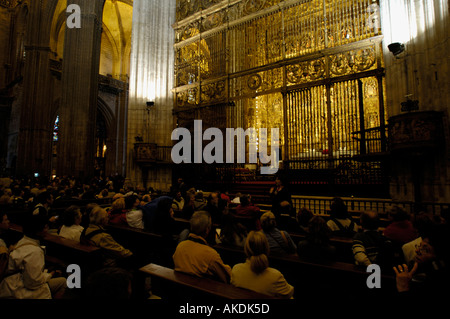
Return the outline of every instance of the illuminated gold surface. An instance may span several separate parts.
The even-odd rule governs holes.
[[[196,117],[217,116],[217,112],[206,112],[202,106],[215,105],[228,105],[230,100],[236,105],[228,115],[235,118],[226,120],[228,124],[243,123],[245,127],[266,128],[276,127],[280,128],[281,146],[288,146],[287,156],[293,159],[303,157],[309,158],[339,156],[343,154],[357,154],[361,152],[360,145],[353,137],[359,130],[374,128],[385,124],[386,115],[380,122],[380,96],[379,87],[382,77],[381,33],[377,2],[370,0],[339,0],[282,1],[272,0],[211,1],[179,0],[177,4],[177,21],[174,25],[176,58],[175,65],[176,81],[175,96],[175,108],[185,114],[177,113],[184,123]],[[357,79],[362,81],[364,127],[360,122],[360,110]],[[284,101],[282,95],[285,91],[288,98]],[[373,150],[380,151],[378,144]],[[381,106],[384,110],[384,100]]]

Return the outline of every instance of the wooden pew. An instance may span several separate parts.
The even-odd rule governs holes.
[[[192,300],[204,301],[214,299],[220,300],[227,299],[277,299],[273,297],[245,289],[236,287],[232,285],[206,278],[201,278],[180,272],[152,263],[140,268],[141,272],[152,277],[153,292],[157,295],[161,295],[163,299],[168,298],[177,301],[181,300],[185,301]]]
[[[334,295],[345,296],[351,298],[366,298],[384,296],[387,298],[396,292],[395,287],[395,278],[392,269],[385,269],[386,272],[381,274],[381,289],[368,289],[366,281],[370,274],[366,272],[366,268],[355,265],[351,263],[341,262],[323,262],[308,260],[302,260],[296,255],[289,255],[287,256],[269,256],[269,266],[279,270],[285,277],[288,282],[296,288],[294,298],[297,299],[316,294],[330,296]],[[226,264],[232,265],[245,262],[246,257],[242,248],[222,245],[216,245],[212,247],[217,250]]]
[[[159,234],[153,233],[147,230],[135,228],[123,225],[116,225],[109,224],[105,228],[110,235],[120,244],[126,248],[131,250],[136,259],[136,262],[140,265],[144,265],[153,262],[157,262],[166,266],[172,266],[172,250],[176,249],[176,244]]]
[[[45,246],[46,255],[49,256],[48,260],[52,260],[55,258],[67,264],[77,264],[83,269],[88,272],[99,267],[101,263],[101,249],[95,246],[85,245],[73,240],[67,239],[59,236],[55,234],[45,233],[41,241],[41,245]],[[22,233],[22,226],[14,224],[10,224],[10,229],[20,233]]]
[[[336,248],[336,260],[341,262],[354,263],[353,250],[352,252],[353,238],[347,238],[334,236],[330,238],[330,244]],[[301,241],[306,239],[306,234],[289,233],[289,234],[296,245]]]

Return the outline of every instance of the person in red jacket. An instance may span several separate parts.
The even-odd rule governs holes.
[[[249,195],[243,195],[240,199],[240,205],[237,206],[235,211],[237,216],[246,216],[252,219],[254,223],[254,227],[251,227],[251,229],[258,230],[262,229],[261,228],[260,219],[261,215],[261,211],[259,207],[255,206],[251,201],[251,196]]]
[[[410,220],[410,216],[405,210],[400,207],[395,205],[390,209],[389,214],[390,218],[392,221],[385,229],[383,234],[395,244],[398,245],[402,245],[415,239],[418,237],[418,233]]]

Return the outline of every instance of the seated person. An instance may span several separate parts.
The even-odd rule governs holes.
[[[36,201],[37,203],[32,210],[32,215],[39,215],[44,216],[48,219],[50,223],[55,223],[56,221],[56,217],[54,216],[50,216],[49,212],[50,208],[53,203],[53,195],[48,191],[44,191],[37,196]]]
[[[354,236],[352,248],[356,265],[368,266],[371,264],[377,264],[381,266],[386,265],[392,267],[393,257],[393,251],[392,244],[389,239],[382,235],[381,231],[378,231],[379,223],[379,216],[377,212],[371,211],[365,211],[361,213],[360,221],[363,231],[358,233]]]
[[[402,251],[405,263],[410,266],[414,263],[416,255],[416,247],[420,245],[422,241],[422,236],[426,233],[432,228],[436,225],[436,223],[429,214],[425,213],[426,212],[421,212],[415,216],[413,224],[418,233],[419,237],[407,243],[402,246]]]
[[[351,218],[348,212],[347,207],[341,198],[334,198],[330,208],[331,210],[330,214],[330,218],[327,223],[328,227],[332,230],[334,236],[353,237],[358,231],[358,226]]]
[[[211,217],[207,211],[198,211],[193,214],[190,221],[190,233],[187,239],[179,243],[173,256],[174,266],[174,270],[201,277],[209,277],[222,282],[229,283],[231,272],[230,266],[224,264],[218,252],[208,245],[206,239],[211,229]]]
[[[298,212],[296,217],[298,225],[298,230],[295,232],[302,234],[307,234],[308,232],[308,228],[309,222],[314,215],[313,214],[310,210],[304,207],[302,207]]]
[[[144,229],[148,230],[149,231],[154,232],[155,230],[154,220],[155,220],[157,213],[157,208],[160,201],[168,199],[172,200],[172,197],[166,196],[160,196],[143,206],[140,206],[140,209],[142,209],[143,215]]]
[[[19,232],[10,229],[10,221],[6,212],[1,210],[0,215],[0,246],[1,246],[5,247],[7,251],[11,246],[15,244],[22,238],[22,234]]]
[[[267,212],[262,215],[260,220],[262,229],[267,238],[269,245],[270,254],[280,255],[293,254],[296,252],[297,248],[295,244],[288,233],[284,231],[280,231],[277,227],[275,215],[271,212]]]
[[[8,265],[5,277],[0,284],[0,298],[31,299],[43,299],[62,298],[66,288],[66,278],[60,277],[54,278],[55,272],[47,272],[45,268],[45,255],[40,243],[41,236],[48,228],[48,220],[47,216],[38,214],[27,217],[23,225],[23,237],[10,252]]]
[[[168,197],[161,200],[158,203],[155,215],[155,219],[153,221],[153,232],[163,235],[163,237],[171,238],[176,239],[174,238],[177,233],[177,229],[175,223],[174,216],[174,212],[172,208],[172,199]]]
[[[133,256],[132,252],[116,242],[112,236],[105,231],[104,226],[108,224],[109,216],[105,209],[104,209],[99,206],[95,206],[91,211],[89,216],[90,218],[90,222],[89,227],[84,230],[80,238],[80,241],[92,244],[103,249],[103,266],[117,266],[118,262],[120,263],[126,259]]]
[[[308,231],[305,240],[300,241],[297,246],[297,252],[300,258],[303,258],[319,260],[331,260],[335,259],[336,255],[336,248],[330,244],[330,239],[331,231],[327,225],[325,220],[319,216],[315,216],[310,219],[308,226]]]
[[[80,207],[73,205],[64,211],[62,218],[63,224],[59,231],[59,236],[80,242],[80,237],[82,232],[84,228],[80,224],[82,220],[82,216],[81,212]]]
[[[223,215],[221,225],[220,223],[220,228],[216,228],[216,243],[220,244],[221,243],[227,245],[235,246],[244,247],[245,242],[247,235],[247,229],[240,223],[236,219],[231,213],[228,212]]]
[[[109,222],[110,224],[119,225],[128,225],[126,217],[126,211],[127,213],[125,199],[126,198],[120,197],[113,202],[109,211]]]
[[[237,216],[246,216],[252,218],[252,224],[246,226],[251,230],[260,230],[261,228],[260,219],[261,215],[261,211],[259,207],[255,206],[251,201],[251,196],[249,195],[243,195],[240,199],[240,204],[236,207],[235,212]]]
[[[6,213],[7,212],[2,211],[1,213],[0,211],[0,246],[8,248],[10,245],[7,244],[4,238],[9,229],[10,222]]]
[[[195,195],[193,194],[188,194],[188,199],[186,200],[182,210],[181,213],[179,213],[175,212],[175,214],[182,218],[189,219],[190,219],[193,214],[195,211],[194,200],[195,202]]]
[[[298,231],[298,223],[295,216],[295,210],[289,202],[285,201],[284,201],[280,203],[279,208],[279,214],[280,215],[276,216],[277,220],[277,225],[288,232],[294,232]]]
[[[213,192],[209,195],[208,200],[206,205],[203,210],[208,211],[208,212],[211,216],[213,224],[214,223],[219,223],[222,217],[222,212],[223,206],[226,201],[225,201],[220,198],[220,194],[217,192]],[[194,200],[194,205],[195,207],[196,203]]]
[[[143,206],[149,203],[150,201],[151,203],[152,198],[151,200],[151,195],[149,194],[145,194],[144,196],[143,194],[140,204],[140,206]]]
[[[269,244],[265,235],[259,231],[251,231],[249,234],[245,243],[244,250],[247,257],[245,263],[236,264],[232,269],[231,274],[231,282],[234,286],[243,288],[271,296],[285,298],[292,298],[294,291],[294,287],[290,285],[279,271],[273,268],[269,267],[269,262],[268,258],[269,252]]]
[[[391,222],[384,230],[384,235],[392,241],[395,245],[400,247],[406,243],[411,241],[415,239],[419,236],[410,219],[410,214],[400,207],[395,205],[388,211],[390,220],[391,218]]]
[[[197,211],[201,210],[205,210],[207,203],[207,202],[204,198],[204,196],[203,192],[200,191],[195,193],[194,204],[194,210]]]
[[[240,204],[240,198],[242,197],[242,193],[238,192],[237,194],[236,192],[236,196],[231,201],[232,204]]]
[[[135,195],[130,195],[126,197],[125,197],[126,215],[127,225],[134,228],[144,229],[143,217],[143,213],[141,209],[138,208],[140,204],[139,196]]]
[[[260,213],[260,208],[254,205],[251,201],[251,196],[249,195],[242,195],[240,199],[240,203],[236,208],[236,214],[239,215],[257,217],[259,217]]]
[[[394,267],[396,278],[397,290],[404,295],[415,298],[410,300],[414,302],[418,297],[417,301],[429,300],[434,302],[447,301],[445,292],[450,283],[450,274],[449,270],[450,260],[449,246],[450,242],[449,230],[448,225],[435,225],[422,233],[422,241],[416,248],[416,255],[414,264],[411,268],[404,264]],[[420,277],[415,274],[420,272]]]
[[[172,208],[174,212],[180,212],[183,210],[184,204],[184,199],[182,196],[181,191],[178,191],[175,195],[173,199]]]

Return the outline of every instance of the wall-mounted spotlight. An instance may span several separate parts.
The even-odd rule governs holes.
[[[154,101],[147,101],[146,104],[147,107],[150,107],[154,105]]]
[[[405,50],[405,48],[404,44],[397,42],[387,45],[390,52],[392,52],[393,55],[396,56],[401,53]]]

